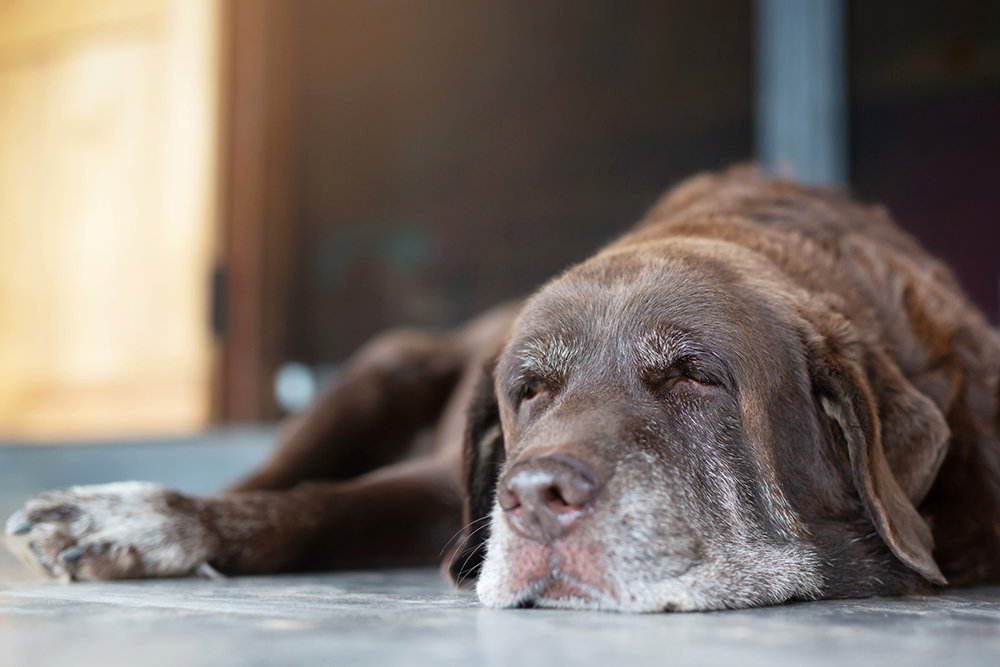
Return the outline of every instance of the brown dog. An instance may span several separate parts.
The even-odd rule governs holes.
[[[210,567],[228,574],[424,563],[435,559],[462,524],[462,539],[444,563],[458,584],[478,579],[479,598],[489,606],[547,605],[642,611],[745,607],[789,600],[919,593],[938,585],[1000,581],[1000,456],[998,394],[1000,339],[964,296],[951,274],[892,223],[884,210],[855,204],[837,193],[769,180],[751,169],[693,178],[669,193],[633,231],[543,287],[527,302],[497,309],[448,337],[397,331],[374,340],[352,359],[333,388],[306,414],[290,422],[270,464],[226,495],[205,499],[185,497],[154,484],[133,483],[77,488],[37,496],[7,522],[7,533],[24,538],[29,559],[52,574],[80,579],[181,575]]]

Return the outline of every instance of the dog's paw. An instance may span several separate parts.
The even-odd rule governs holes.
[[[214,540],[200,518],[197,502],[159,485],[140,481],[77,487],[42,494],[30,500],[5,523],[8,546],[28,564],[45,574],[67,580],[100,580],[187,575],[207,566]]]

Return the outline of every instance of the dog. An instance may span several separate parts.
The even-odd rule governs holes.
[[[30,563],[51,575],[79,581],[220,572],[228,575],[424,564],[438,560],[452,537],[461,532],[441,567],[455,585],[474,586],[487,607],[560,607],[643,612],[744,608],[798,600],[925,594],[941,586],[1000,581],[1000,339],[945,267],[894,224],[884,208],[862,205],[835,191],[775,180],[753,167],[693,177],[667,193],[631,231],[548,283],[527,300],[498,307],[448,335],[402,330],[378,336],[352,357],[332,386],[309,410],[288,422],[267,465],[227,492],[212,498],[192,498],[151,483],[132,482],[57,490],[32,499],[5,524]]]

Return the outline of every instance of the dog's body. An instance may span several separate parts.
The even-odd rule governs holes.
[[[918,593],[937,585],[1000,581],[1000,340],[945,270],[877,208],[863,207],[835,193],[769,180],[750,169],[693,178],[666,196],[633,231],[544,287],[529,301],[498,308],[448,336],[396,331],[374,340],[351,360],[327,395],[286,427],[280,446],[265,468],[227,494],[207,499],[188,498],[148,483],[84,487],[41,495],[8,520],[7,533],[27,537],[29,559],[51,573],[81,579],[181,575],[208,565],[227,574],[425,563],[437,559],[450,538],[464,526],[461,542],[445,558],[446,571],[458,583],[477,579],[479,596],[488,606],[553,605],[642,611],[743,607],[800,599]]]

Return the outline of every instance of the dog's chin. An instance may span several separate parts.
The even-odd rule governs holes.
[[[520,606],[527,606],[549,608],[606,610],[618,610],[619,606],[616,600],[599,590],[581,581],[566,575],[555,575],[535,586],[540,590],[532,597],[522,602]]]
[[[516,591],[507,591],[505,595],[495,597],[490,596],[482,601],[489,606],[500,608],[546,608],[602,610],[620,610],[620,605],[612,596],[574,577],[561,573],[550,575],[529,584]]]

